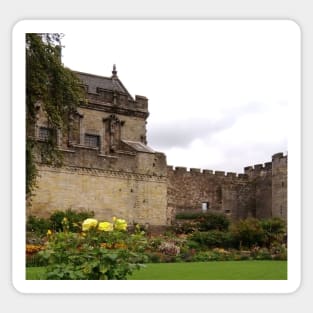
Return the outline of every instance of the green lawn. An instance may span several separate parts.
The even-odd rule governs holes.
[[[146,264],[146,268],[135,271],[129,279],[134,280],[287,280],[287,261],[219,261],[217,262],[172,263]],[[38,280],[44,271],[44,268],[38,268],[27,268],[27,272],[26,275],[28,280]]]

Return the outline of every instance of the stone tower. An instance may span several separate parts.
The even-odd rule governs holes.
[[[284,156],[283,153],[278,153],[272,156],[272,216],[282,218],[287,221],[287,192],[288,188],[287,183],[288,182],[287,177],[287,156]]]

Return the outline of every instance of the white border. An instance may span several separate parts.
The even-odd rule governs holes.
[[[301,200],[301,181],[300,177],[301,171],[301,140],[300,126],[301,118],[301,100],[300,63],[299,66],[299,84],[295,87],[299,95],[299,99],[295,99],[290,111],[290,131],[288,139],[288,191],[288,209],[288,248],[288,279],[281,281],[250,281],[237,280],[233,281],[200,281],[196,280],[164,281],[37,281],[25,279],[25,104],[25,33],[32,32],[61,32],[68,23],[77,23],[98,22],[100,21],[72,20],[25,20],[16,24],[12,33],[12,119],[12,232],[12,282],[17,291],[24,293],[45,293],[70,294],[75,293],[140,294],[177,294],[184,293],[188,294],[219,293],[225,294],[230,293],[252,294],[267,293],[293,293],[299,288],[301,280]],[[285,23],[292,23],[299,35],[299,48],[301,47],[301,35],[299,26],[292,21],[281,20]],[[299,61],[301,56],[299,51]]]

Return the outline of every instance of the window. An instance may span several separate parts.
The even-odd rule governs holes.
[[[51,138],[51,136],[52,130],[50,128],[44,127],[40,127],[39,129],[39,133],[38,135],[40,140],[47,141]]]
[[[99,147],[99,136],[95,135],[85,134],[85,146],[93,148]]]

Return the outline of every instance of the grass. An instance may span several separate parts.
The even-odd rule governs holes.
[[[217,262],[202,262],[180,263],[168,263],[146,264],[147,267],[134,272],[128,279],[133,280],[287,280],[287,261],[219,261]],[[39,280],[45,269],[41,267],[33,267],[31,268],[27,268],[26,274],[26,278],[30,280]]]
[[[179,263],[171,263],[149,264],[145,268],[135,272],[129,279],[136,280],[282,280],[287,279],[287,261],[218,261],[216,262]]]

